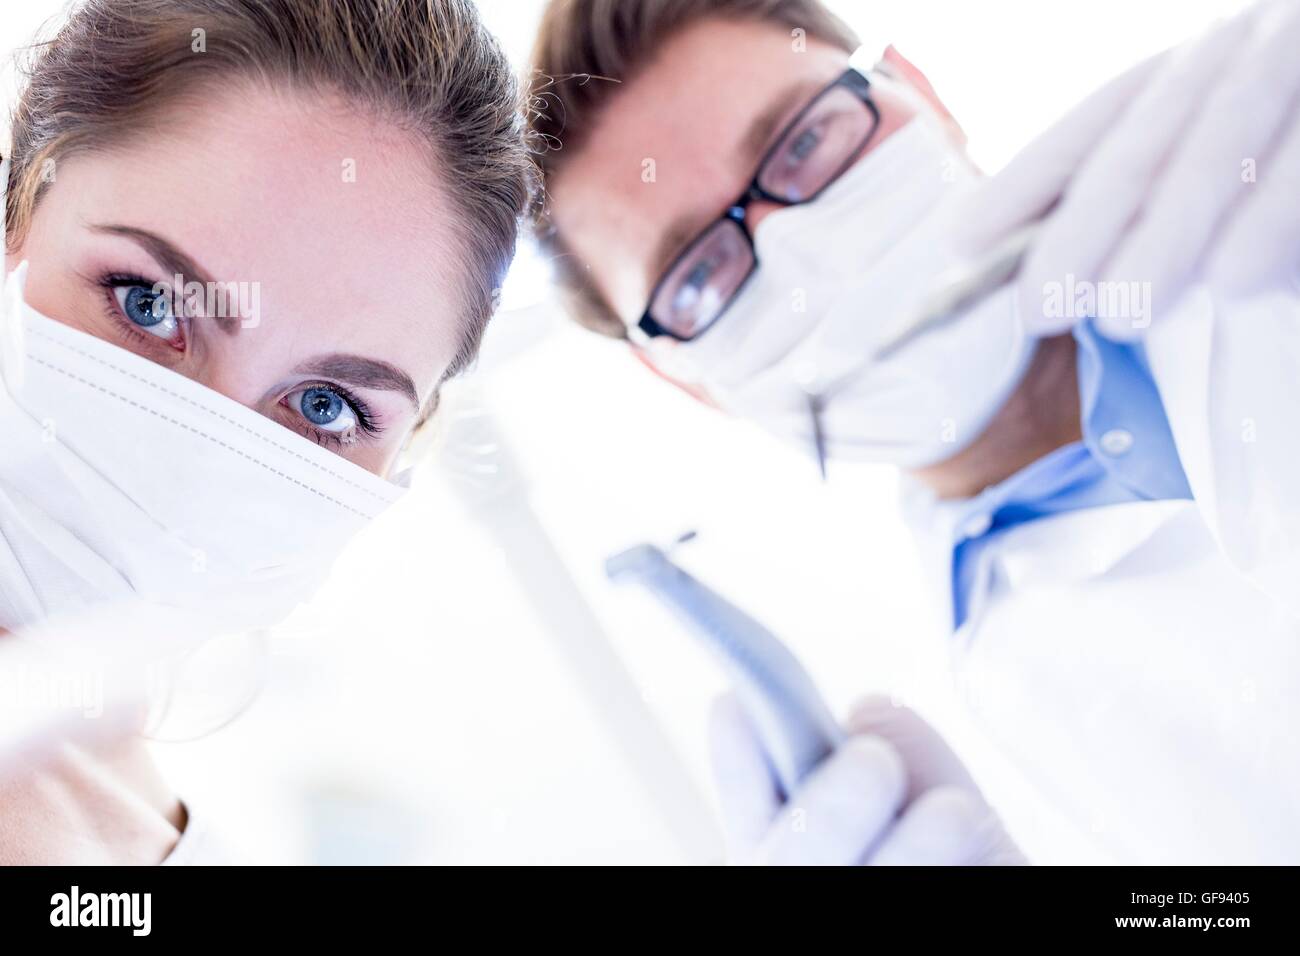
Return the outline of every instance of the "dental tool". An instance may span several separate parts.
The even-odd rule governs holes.
[[[642,788],[686,859],[704,863],[718,860],[722,854],[721,837],[706,794],[643,699],[632,677],[532,503],[528,471],[512,448],[507,433],[494,414],[480,375],[477,381],[459,381],[449,386],[439,413],[444,428],[441,444],[431,463],[456,499],[497,545],[520,593],[528,602],[581,695],[585,697],[627,761],[627,770]]]
[[[756,730],[785,795],[792,795],[800,781],[844,740],[844,734],[799,661],[771,631],[676,564],[660,547],[643,543],[606,559],[605,570],[610,581],[639,583],[684,621],[722,665],[745,711]]]

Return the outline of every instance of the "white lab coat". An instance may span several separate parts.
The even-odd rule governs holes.
[[[1049,797],[1074,814],[1120,861],[1147,863],[1300,863],[1300,542],[1300,295],[1290,289],[1229,301],[1200,289],[1188,295],[1148,336],[1148,355],[1195,500],[1126,503],[1065,514],[1014,527],[985,551],[991,585],[953,641],[959,686],[980,723]]]

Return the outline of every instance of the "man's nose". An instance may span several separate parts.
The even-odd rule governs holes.
[[[755,233],[761,221],[773,212],[783,208],[782,204],[760,199],[751,202],[745,209],[745,224],[751,235]]]

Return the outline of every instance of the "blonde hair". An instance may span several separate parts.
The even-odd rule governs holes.
[[[242,76],[339,94],[424,139],[430,147],[430,162],[460,214],[458,251],[465,273],[465,333],[450,376],[473,360],[516,245],[519,220],[527,208],[536,171],[524,142],[518,84],[506,59],[469,0],[82,0],[50,41],[37,44],[12,120],[12,161],[5,213],[7,249],[20,246],[47,183],[42,171],[50,161],[121,142],[170,100],[204,81]]]
[[[805,33],[853,52],[859,42],[853,31],[818,0],[551,0],[545,11],[533,53],[529,109],[530,131],[537,145],[544,187],[582,145],[621,84],[630,80],[666,41],[686,27],[707,18],[766,21]],[[551,258],[570,316],[580,324],[609,337],[626,338],[626,327],[588,277],[587,268],[568,249],[550,217],[543,189],[536,194],[533,228],[540,246]]]

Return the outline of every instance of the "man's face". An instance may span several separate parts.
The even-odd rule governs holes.
[[[553,217],[561,235],[579,259],[590,267],[592,279],[613,309],[630,325],[640,316],[656,282],[680,251],[743,192],[772,141],[812,98],[847,69],[850,53],[812,38],[797,42],[787,29],[767,22],[707,20],[691,25],[668,40],[646,66],[618,90],[575,156],[571,156],[550,187]],[[872,92],[882,120],[863,156],[916,114],[915,101],[879,85]],[[778,205],[757,200],[747,208],[746,221],[751,233]]]

